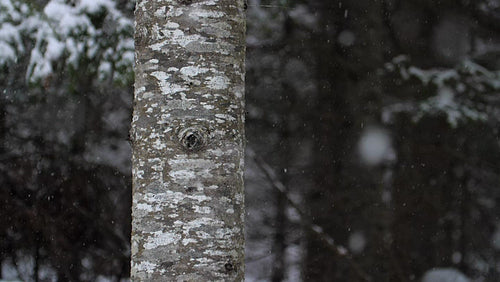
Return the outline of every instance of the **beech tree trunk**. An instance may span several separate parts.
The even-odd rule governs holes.
[[[136,30],[135,35],[136,53],[134,107],[131,135],[133,146],[133,175],[132,242],[131,280],[136,281],[244,281],[244,204],[243,181],[244,139],[245,14],[244,0],[138,0],[136,8]]]

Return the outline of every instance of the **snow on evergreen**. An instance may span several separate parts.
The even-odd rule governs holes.
[[[113,75],[113,81],[125,81],[132,71],[134,59],[133,30],[133,22],[120,11],[112,0],[80,0],[73,4],[68,0],[51,0],[42,8],[35,5],[29,5],[19,0],[0,0],[0,66],[7,66],[16,62],[21,56],[29,54],[29,61],[26,71],[26,80],[35,83],[50,75],[54,72],[54,68],[64,62],[62,68],[77,69],[82,61],[89,61],[97,63],[96,67],[101,79],[106,79]],[[22,42],[34,42],[33,46],[24,46]]]
[[[465,60],[453,68],[438,68],[424,69],[411,65],[411,60],[402,54],[385,65],[385,72],[394,74],[404,81],[423,85],[423,91],[414,95],[411,99],[403,99],[399,102],[395,102],[385,106],[381,117],[385,123],[390,123],[395,114],[402,112],[411,113],[415,122],[426,116],[444,115],[452,129],[457,127],[465,120],[485,122],[491,115],[492,108],[486,102],[496,96],[500,90],[500,72],[487,69],[470,60]],[[395,99],[402,93],[394,93]]]

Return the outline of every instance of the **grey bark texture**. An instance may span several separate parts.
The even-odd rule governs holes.
[[[244,136],[245,17],[244,0],[138,0],[135,13],[136,21],[135,42],[136,46],[135,101],[131,133],[131,140],[133,144],[133,183],[131,280],[136,281],[244,281],[244,204],[243,181]]]

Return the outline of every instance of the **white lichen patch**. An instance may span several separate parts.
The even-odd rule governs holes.
[[[155,16],[159,18],[163,17],[165,15],[166,11],[166,7],[161,7],[157,9],[156,9],[154,13]]]
[[[180,69],[180,73],[185,76],[187,77],[191,77],[208,72],[210,70],[207,68],[195,66],[188,66]]]
[[[225,225],[224,224],[223,222],[212,218],[206,217],[201,217],[188,222],[184,224],[182,224],[183,232],[186,236],[187,235],[189,234],[191,230],[200,228],[203,226],[217,227],[221,227]],[[201,238],[204,239],[209,239],[213,237],[207,233],[205,236],[209,236],[206,238]]]
[[[237,166],[233,163],[226,163],[222,166],[224,166],[224,168],[232,170]]]
[[[147,261],[143,261],[135,265],[135,267],[133,267],[133,269],[135,268],[137,271],[142,272],[142,271],[150,274],[153,273],[157,266],[157,264]]]
[[[213,6],[218,5],[219,0],[208,0],[204,1],[195,3],[193,3],[193,6]]]
[[[230,198],[226,197],[222,197],[218,200],[222,203],[228,204],[233,202],[232,201]]]
[[[196,179],[197,177],[197,175],[190,170],[178,170],[176,171],[170,171],[169,174],[175,182],[179,182],[180,181],[184,183],[184,182],[189,180]]]
[[[221,228],[216,231],[216,238],[218,239],[222,239],[229,238],[240,232],[240,229],[236,227],[232,228]]]
[[[184,14],[184,9],[182,8],[178,8],[174,7],[176,6],[170,5],[169,9],[166,15],[166,18],[171,18],[178,17]]]
[[[242,98],[244,97],[244,93],[245,93],[244,87],[234,87],[233,86],[232,91],[237,98]],[[243,102],[244,104],[244,99],[242,100]]]
[[[139,203],[136,205],[137,209],[142,210],[149,212],[150,212],[154,211],[153,207],[151,205],[143,203]]]
[[[169,80],[171,76],[165,72],[161,71],[155,71],[150,74],[158,80],[158,85],[160,88],[162,94],[165,95],[169,95],[188,90],[188,88],[174,83],[171,83],[167,80]]]
[[[219,167],[220,165],[211,160],[201,159],[180,159],[176,159],[168,160],[168,163],[172,169],[169,173],[173,182],[180,183],[186,183],[186,181],[194,179],[210,178],[212,175],[210,171]]]
[[[146,91],[146,89],[143,85],[142,87],[138,87],[135,92],[137,94],[141,94]]]
[[[152,59],[150,60],[144,64],[144,69],[147,70],[154,70],[158,69],[158,65],[159,61],[156,59]]]
[[[218,90],[227,89],[229,85],[230,81],[228,77],[224,76],[215,76],[213,77],[207,77],[205,83],[207,87],[211,89]]]
[[[197,243],[198,241],[192,238],[186,238],[182,240],[182,244],[185,246],[191,243]]]
[[[159,120],[158,118],[157,124],[166,124],[168,123],[168,119],[172,116],[171,115],[170,113],[163,113],[162,115],[161,113]],[[168,128],[166,129],[165,129],[164,133],[168,133],[168,132],[172,131],[172,128]],[[164,111],[163,107],[162,110],[163,111]]]
[[[200,203],[201,202],[208,201],[212,199],[213,198],[203,195],[190,195],[186,196],[186,198],[194,200]]]
[[[149,136],[148,138],[151,139],[156,139],[160,137],[160,134],[154,131],[152,131]]]
[[[204,206],[196,206],[195,205],[194,210],[196,213],[205,214],[209,214],[213,211],[212,210],[210,207]]]
[[[165,106],[162,106],[161,109],[163,111],[171,111],[177,109],[188,110],[193,109],[196,105],[196,100],[194,99],[185,99],[180,98],[182,99],[171,100],[167,101]]]
[[[163,170],[163,166],[160,162],[159,164],[153,165],[151,166],[152,170],[159,172],[162,172]]]
[[[210,234],[204,231],[198,230],[199,231],[195,231],[194,233],[197,238],[210,238],[211,236]]]
[[[152,208],[156,207],[160,207],[168,204],[165,202],[164,202],[166,199],[166,193],[146,193],[143,198],[144,202],[151,206]],[[169,192],[171,191],[166,191]]]
[[[215,114],[215,117],[218,118],[228,121],[236,121],[236,118],[232,117],[231,115],[225,114]]]
[[[142,99],[148,99],[154,97],[154,93],[151,92],[147,92],[142,95]]]
[[[175,192],[167,190],[163,193],[146,193],[143,198],[141,202],[144,206],[143,207],[144,210],[160,211],[165,209],[169,209],[176,210],[179,206],[182,203],[199,204],[206,201],[210,201],[212,198],[208,196],[204,195],[190,195],[179,192]],[[171,217],[178,214],[172,213],[168,216]]]
[[[240,203],[244,201],[244,195],[240,194],[236,194],[235,199],[237,203]]]
[[[165,245],[175,244],[180,241],[181,237],[179,234],[178,234],[167,232],[155,231],[157,232],[153,232],[148,236],[147,234],[146,241],[144,244],[144,247],[146,250],[153,249],[157,248],[161,246],[167,246]]]
[[[186,35],[182,30],[178,29],[169,29],[162,27],[155,26],[153,30],[155,37],[160,39],[164,39],[163,41],[150,45],[149,48],[154,51],[161,51],[164,53],[168,53],[168,49],[163,47],[169,45],[177,45],[181,46],[185,48],[189,44],[195,42],[203,42],[203,37],[197,34],[191,35]]]
[[[159,171],[159,172],[163,171],[163,163],[161,159],[159,158],[153,158],[148,161],[150,167],[155,171]]]
[[[224,130],[216,130],[213,132],[214,136],[215,136],[219,138],[224,138],[222,137],[226,136],[226,131]],[[221,120],[221,121],[223,120],[219,119],[217,120]],[[229,155],[228,153],[227,155]]]
[[[224,151],[219,148],[215,148],[217,149],[209,149],[207,150],[209,154],[219,157],[220,157],[227,153],[227,151]],[[231,152],[230,150],[229,153]]]
[[[209,258],[203,257],[201,258],[195,258],[194,260],[201,264],[209,264],[214,263],[214,260]]]
[[[210,249],[206,250],[202,253],[213,257],[220,257],[226,255],[226,253],[222,251],[218,250],[217,250]]]
[[[216,19],[220,18],[224,16],[224,13],[220,11],[206,10],[196,9],[192,9],[189,15],[190,18],[195,20],[198,21],[203,18],[207,18]]]
[[[166,148],[166,146],[165,142],[164,142],[159,138],[154,141],[153,142],[153,148],[158,149],[156,150],[161,150],[165,148]]]
[[[165,27],[169,29],[175,29],[179,28],[179,24],[174,22],[169,21],[169,22],[166,23]]]

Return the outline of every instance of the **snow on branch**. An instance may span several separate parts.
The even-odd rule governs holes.
[[[453,68],[443,68],[423,69],[413,65],[408,57],[402,55],[395,57],[392,61],[387,63],[381,73],[394,76],[393,82],[402,87],[400,91],[396,90],[388,95],[392,97],[393,101],[383,109],[382,119],[389,124],[396,113],[405,112],[410,113],[415,122],[428,115],[445,115],[450,126],[456,128],[461,122],[472,121],[484,122],[491,118],[495,118],[495,106],[492,102],[500,92],[500,72],[486,69],[486,68],[470,60],[466,60]],[[412,93],[413,89],[418,89],[416,93]],[[394,99],[401,100],[394,103]],[[410,89],[405,88],[406,84]]]
[[[35,83],[57,72],[67,69],[77,70],[83,62],[91,62],[90,66],[98,78],[124,82],[133,71],[134,56],[133,29],[133,22],[122,13],[116,6],[114,0],[82,0],[78,1],[60,0],[51,0],[42,8],[21,0],[0,0],[0,67],[16,63],[24,56],[30,56],[26,69],[26,80],[30,83]]]

